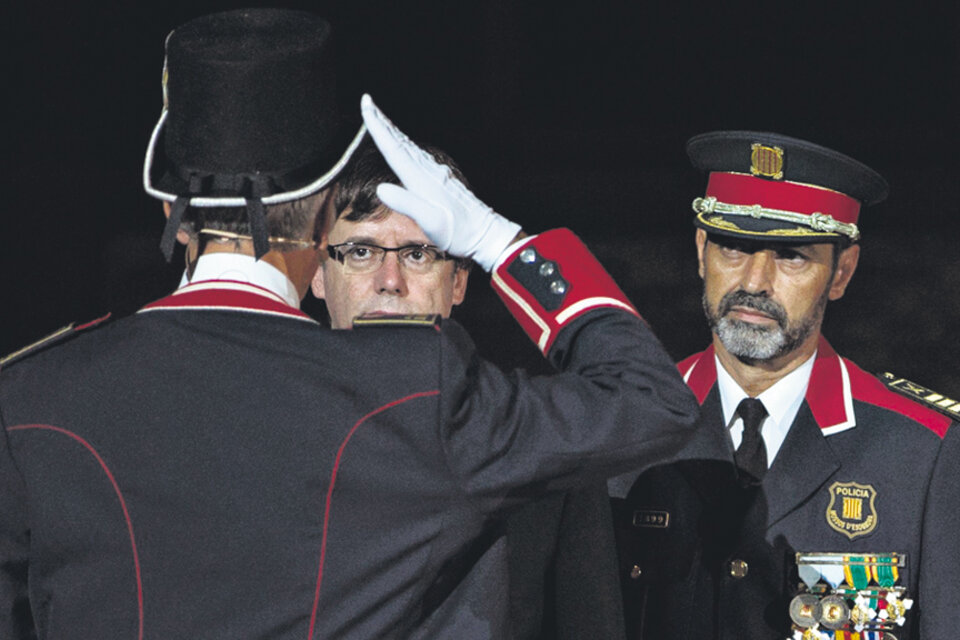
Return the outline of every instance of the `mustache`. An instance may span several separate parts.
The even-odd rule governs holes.
[[[782,329],[786,329],[787,321],[787,313],[783,306],[767,297],[766,294],[752,294],[743,290],[731,291],[723,296],[718,306],[718,317],[722,317],[731,311],[733,307],[741,307],[750,308],[770,316],[774,319]]]

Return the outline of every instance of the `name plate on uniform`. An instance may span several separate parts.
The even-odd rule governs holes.
[[[902,570],[906,565],[906,554],[891,552],[842,553],[838,552],[796,552],[796,565],[801,582],[790,606],[793,634],[788,640],[834,640],[838,637],[857,637],[863,640],[896,640],[893,630],[905,624],[907,611],[914,605],[900,579]]]
[[[633,515],[633,526],[640,528],[650,528],[665,529],[669,527],[669,512],[661,510],[636,510]]]

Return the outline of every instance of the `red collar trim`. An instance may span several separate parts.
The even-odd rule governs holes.
[[[705,351],[691,356],[679,363],[678,367],[684,379],[697,398],[698,402],[702,405],[710,391],[716,383],[717,379],[716,362],[714,356],[714,348],[711,344]]]
[[[226,280],[210,280],[184,286],[168,296],[147,305],[141,309],[139,313],[161,310],[228,310],[288,317],[311,322],[316,322],[302,311],[291,307],[283,301],[281,297],[269,290],[249,283]]]
[[[824,435],[832,435],[856,426],[853,404],[853,396],[847,366],[825,339],[821,336],[819,342],[818,351],[807,389],[805,399]],[[714,348],[711,344],[705,351],[689,357],[680,363],[678,367],[686,382],[697,398],[701,406],[717,380],[716,362],[714,356]]]
[[[838,355],[824,337],[820,336],[816,356],[807,389],[805,400],[824,436],[832,435],[856,427],[853,399],[903,415],[928,428],[942,438],[946,433],[952,422],[950,418],[890,390],[877,378],[865,372],[852,362]],[[712,345],[704,351],[689,357],[678,364],[679,370],[701,405],[717,381],[716,362],[714,356],[714,349]]]
[[[853,395],[847,362],[840,358],[822,335],[819,337],[818,350],[808,385],[805,399],[824,435],[830,435],[855,427],[856,421],[853,406]]]

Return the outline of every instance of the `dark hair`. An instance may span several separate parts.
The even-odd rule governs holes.
[[[316,240],[323,225],[323,217],[320,213],[326,200],[326,192],[322,191],[297,200],[265,206],[268,236],[293,239]],[[251,232],[247,212],[244,207],[197,207],[189,206],[184,214],[184,224],[196,235],[203,229],[211,229],[249,236]],[[296,245],[287,246],[279,244],[272,248],[281,251],[298,249]]]
[[[385,206],[376,194],[376,187],[382,183],[401,184],[399,180],[375,145],[369,138],[365,138],[341,173],[338,177],[338,187],[334,201],[335,214],[337,219],[343,218],[352,222],[378,218],[386,215]],[[424,150],[431,154],[436,161],[447,166],[453,176],[469,188],[469,183],[457,164],[448,154],[437,148],[425,144]],[[456,269],[471,269],[473,262],[469,258],[455,258]]]

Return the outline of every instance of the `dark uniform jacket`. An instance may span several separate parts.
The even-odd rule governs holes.
[[[583,638],[614,640],[624,637],[624,625],[616,560],[610,503],[605,483],[601,481],[563,493],[550,494],[511,510],[502,518],[491,520],[488,532],[438,579],[437,588],[448,583],[450,594],[434,609],[430,605],[441,592],[439,588],[431,590],[428,600],[429,618],[418,627],[416,638],[495,638],[507,640],[579,640]]]
[[[792,636],[788,606],[798,587],[795,552],[905,553],[908,561],[900,580],[917,603],[906,617],[906,627],[895,632],[899,640],[956,636],[956,602],[960,587],[960,431],[948,417],[893,392],[880,381],[839,356],[821,339],[805,400],[759,489],[740,489],[734,480],[731,445],[724,424],[712,348],[680,363],[680,370],[703,406],[698,433],[679,461],[644,472],[633,483],[625,500],[614,501],[629,638],[703,638],[783,640]],[[844,513],[840,506],[842,493],[856,488],[861,512]]]
[[[631,462],[672,456],[692,430],[697,405],[654,337],[582,245],[563,231],[543,234],[527,245],[519,273],[510,259],[493,277],[496,286],[562,372],[548,378],[503,373],[476,357],[471,341],[454,321],[424,328],[375,328],[330,332],[251,285],[212,281],[193,284],[127,318],[91,329],[2,368],[0,383],[0,639],[38,637],[46,639],[208,639],[401,638],[410,636],[423,617],[425,597],[450,561],[482,536],[491,517],[532,497],[581,482],[592,472],[623,471]],[[552,257],[570,293],[542,291],[522,270]]]

